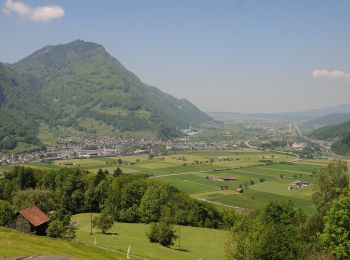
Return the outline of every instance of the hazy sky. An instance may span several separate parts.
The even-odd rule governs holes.
[[[46,45],[64,43],[79,39],[100,43],[105,46],[108,52],[118,59],[144,82],[180,98],[186,98],[205,111],[261,112],[293,111],[344,103],[350,103],[350,1],[293,0],[257,1],[213,0],[70,0],[0,0],[0,30],[1,34],[0,55],[0,62],[13,62]]]

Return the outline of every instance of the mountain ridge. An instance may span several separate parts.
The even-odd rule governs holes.
[[[77,40],[70,43],[46,46],[34,52],[28,56],[11,65],[2,65],[7,71],[3,74],[15,73],[15,77],[31,79],[31,93],[36,99],[26,99],[30,102],[38,104],[42,111],[37,111],[38,114],[44,114],[45,109],[50,117],[40,117],[42,121],[53,127],[61,126],[72,127],[82,132],[95,133],[101,124],[107,125],[116,135],[120,132],[129,131],[149,131],[156,132],[161,138],[171,138],[182,135],[179,129],[187,127],[191,123],[196,126],[213,120],[186,99],[178,99],[152,86],[145,84],[133,73],[128,70],[115,58],[108,53],[102,45],[81,40]],[[9,97],[0,89],[0,103]]]
[[[231,120],[267,120],[272,121],[270,120],[281,121],[294,121],[307,122],[330,114],[341,113],[350,113],[350,104],[342,104],[335,106],[329,106],[318,108],[311,109],[307,109],[302,111],[288,112],[264,113],[250,113],[228,112],[205,112],[209,115],[215,119],[220,121]]]
[[[194,124],[212,120],[210,117],[203,113],[196,107],[186,100],[176,98],[142,82],[137,76],[128,70],[116,59],[105,50],[102,45],[78,40],[70,43],[53,46],[47,46],[27,57],[13,64],[14,69],[19,72],[32,75],[40,79],[45,87],[40,91],[50,102],[59,103],[60,99],[66,99],[70,105],[80,104],[85,106],[89,104],[91,108],[102,110],[96,107],[100,103],[104,108],[119,107],[123,109],[135,111],[140,110],[152,111],[151,116],[155,114],[162,116],[164,120],[169,120],[174,122],[173,127],[183,127],[191,122]],[[81,95],[82,89],[88,91],[90,95]],[[158,120],[151,118],[150,123]],[[187,107],[185,111],[182,110],[183,106]],[[44,77],[41,75],[50,75]]]

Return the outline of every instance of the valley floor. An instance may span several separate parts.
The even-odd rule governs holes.
[[[95,174],[100,168],[112,172],[119,166],[124,173],[137,174],[146,174],[155,180],[172,185],[198,199],[214,203],[226,207],[255,209],[260,208],[270,201],[277,200],[291,200],[307,214],[311,214],[315,209],[312,199],[313,186],[316,182],[316,175],[326,169],[329,160],[296,160],[293,156],[280,153],[262,151],[251,149],[238,149],[234,150],[223,150],[201,151],[156,157],[150,161],[146,155],[80,159],[60,160],[49,163],[34,163],[26,165],[44,169],[67,167],[79,167]],[[288,186],[293,182],[298,180],[308,182],[310,186],[300,189],[288,190]],[[207,178],[210,176],[219,177],[232,177],[237,179],[233,181],[219,181]],[[243,186],[244,193],[240,194],[236,192],[236,187]],[[8,170],[13,166],[1,166],[0,172]],[[117,159],[121,159],[124,164],[116,165]],[[262,166],[266,160],[274,164]]]

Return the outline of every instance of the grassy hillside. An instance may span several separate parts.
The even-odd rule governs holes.
[[[79,259],[93,260],[98,259],[125,259],[120,254],[90,246],[86,246],[75,242],[70,242],[46,237],[42,237],[23,233],[10,229],[0,227],[0,256],[10,257],[13,256],[26,256],[49,255],[60,255],[73,256]]]
[[[81,131],[95,133],[100,126],[104,128],[109,125],[114,131],[145,131],[149,130],[156,131],[163,136],[169,137],[179,135],[178,127],[185,127],[190,123],[197,124],[213,120],[188,101],[183,99],[177,99],[141,82],[134,74],[125,69],[119,61],[106,52],[103,46],[78,40],[70,43],[54,46],[47,46],[11,66],[18,72],[36,77],[41,83],[37,88],[42,97],[49,105],[53,114],[49,122],[51,126],[61,125],[66,126],[72,126]],[[97,123],[93,126],[85,124],[92,121]]]
[[[127,253],[129,245],[131,248],[131,256],[138,256],[152,259],[224,259],[224,247],[228,234],[226,231],[203,228],[186,227],[186,226],[176,227],[178,235],[180,227],[180,247],[177,239],[173,247],[168,248],[156,243],[150,243],[145,233],[149,231],[149,225],[143,224],[121,223],[114,223],[114,225],[108,234],[103,234],[93,228],[93,235],[89,235],[90,231],[90,214],[78,214],[73,217],[73,220],[80,222],[76,240],[88,244],[93,244],[96,238],[97,245],[110,249]],[[114,231],[115,236],[112,235]]]

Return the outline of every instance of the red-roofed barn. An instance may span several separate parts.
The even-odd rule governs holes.
[[[32,233],[32,232],[39,235],[45,235],[46,229],[50,220],[50,218],[43,212],[38,208],[34,206],[33,207],[27,208],[20,211],[19,212],[16,217],[13,223],[9,225],[12,228],[14,228],[19,231],[28,233]]]

